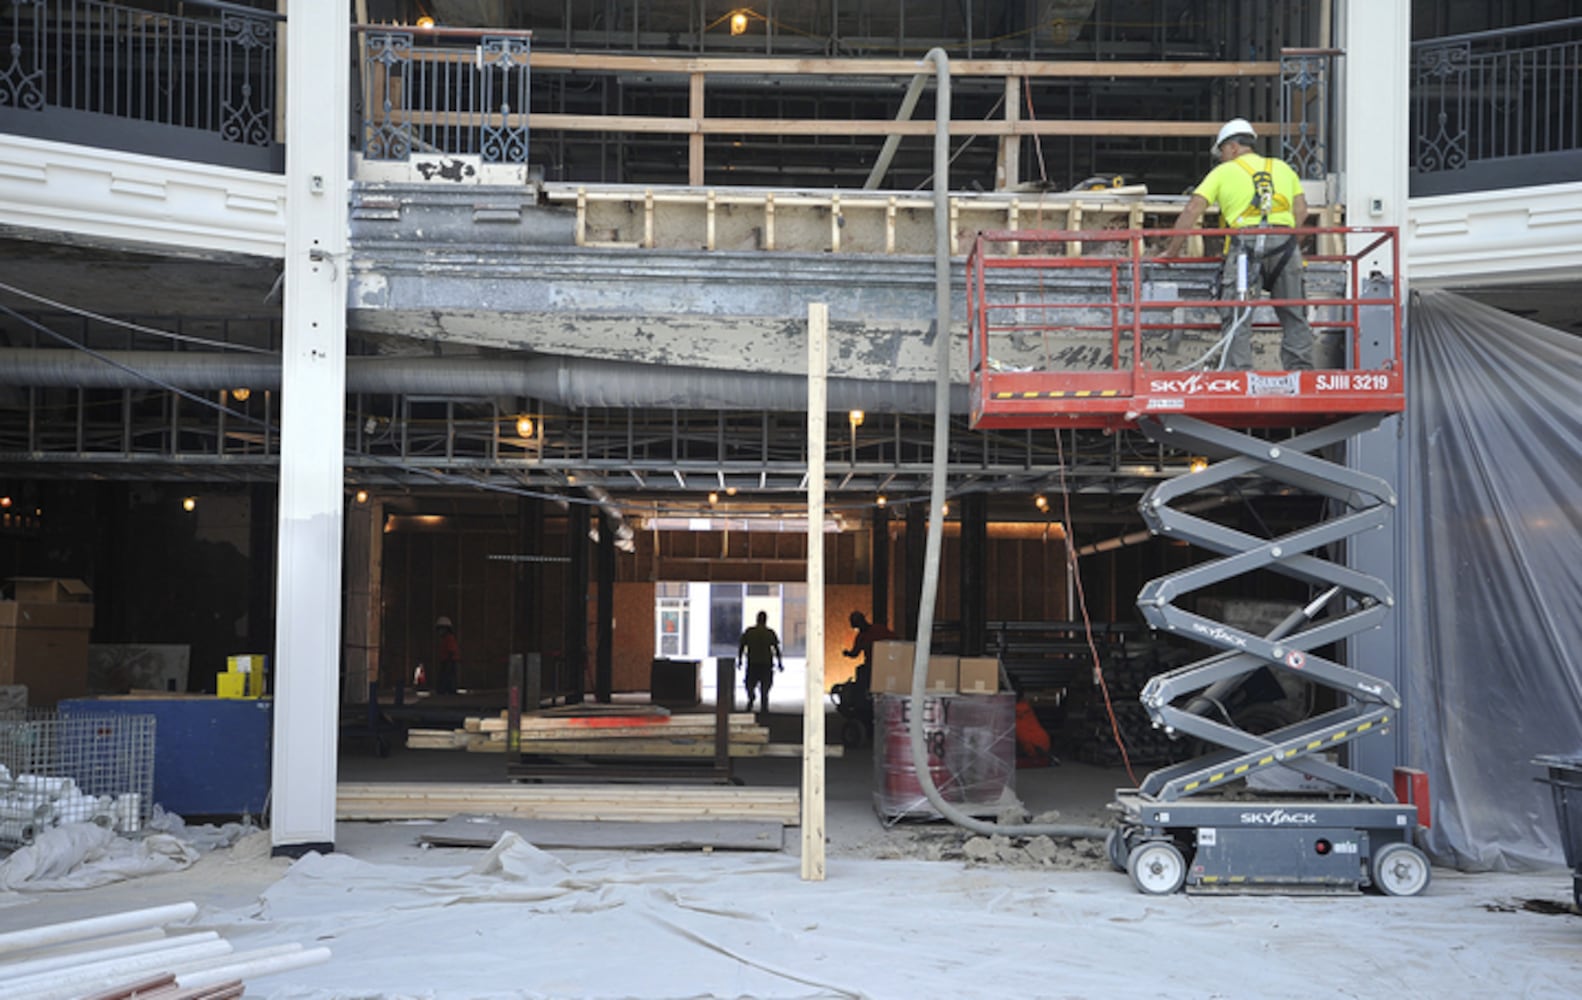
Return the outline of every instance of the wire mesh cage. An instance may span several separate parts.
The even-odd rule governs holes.
[[[44,830],[64,823],[91,822],[124,833],[140,831],[151,817],[155,752],[155,719],[154,715],[77,716],[65,719],[50,711],[30,710],[0,715],[0,849],[11,849],[31,843]]]

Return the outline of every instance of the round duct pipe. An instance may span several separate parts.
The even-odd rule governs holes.
[[[758,373],[560,357],[521,359],[348,357],[345,388],[352,393],[516,396],[546,400],[571,408],[624,408],[798,411],[806,408],[806,379],[800,374]],[[161,384],[196,391],[236,388],[280,389],[279,359],[259,355],[109,351],[91,354],[65,349],[12,348],[0,350],[0,386],[108,389],[158,388]],[[925,414],[933,407],[933,387],[930,383],[902,383],[834,377],[829,382],[829,405],[832,410]],[[967,388],[952,386],[952,412],[967,412]]]

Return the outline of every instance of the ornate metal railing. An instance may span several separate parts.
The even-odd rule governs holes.
[[[363,102],[361,149],[368,160],[406,160],[416,153],[478,155],[484,163],[525,164],[528,158],[530,77],[530,40],[526,32],[488,34],[441,29],[421,31],[368,30],[359,39]],[[458,35],[476,41],[475,47],[459,47]]]
[[[1331,49],[1285,49],[1281,51],[1280,68],[1281,157],[1304,179],[1323,180],[1331,170],[1332,133],[1334,128],[1332,98],[1333,61],[1340,51]]]
[[[0,129],[18,134],[258,169],[278,169],[281,159],[276,133],[278,15],[216,0],[170,2],[172,12],[130,7],[100,0],[12,0],[0,10]]]
[[[1411,194],[1429,195],[1582,179],[1582,17],[1498,30],[1424,40],[1413,44],[1411,112],[1412,166]]]

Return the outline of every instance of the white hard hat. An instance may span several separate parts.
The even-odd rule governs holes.
[[[1221,127],[1211,147],[1211,152],[1216,152],[1223,143],[1229,138],[1240,135],[1244,135],[1256,137],[1256,133],[1250,122],[1243,118],[1236,118],[1228,121]]]
[[[453,627],[451,619],[445,616],[439,616],[435,623],[435,627]]]

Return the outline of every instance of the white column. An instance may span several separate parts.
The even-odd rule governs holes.
[[[1406,226],[1410,153],[1409,118],[1410,4],[1344,0],[1341,37],[1344,50],[1343,193],[1348,226]],[[1347,641],[1347,662],[1361,671],[1384,678],[1401,691],[1406,601],[1400,591],[1403,560],[1400,516],[1409,509],[1412,484],[1405,472],[1399,433],[1400,417],[1392,415],[1375,430],[1354,439],[1348,446],[1348,466],[1382,477],[1394,485],[1401,501],[1394,518],[1365,544],[1352,544],[1347,565],[1380,578],[1391,588],[1396,606],[1379,627]],[[1360,740],[1346,747],[1346,765],[1388,783],[1393,766],[1401,762],[1407,729],[1403,719],[1393,726],[1390,738]],[[1362,261],[1363,277],[1374,271],[1390,275],[1397,269],[1386,252]],[[1361,365],[1374,366],[1381,360],[1365,335]],[[1400,295],[1406,295],[1405,252],[1400,257]],[[1351,237],[1351,252],[1359,252],[1371,237]],[[1400,714],[1408,718],[1413,708],[1408,703]],[[1383,295],[1388,286],[1372,290]]]
[[[1343,0],[1341,36],[1344,51],[1343,70],[1344,102],[1341,129],[1343,179],[1341,199],[1346,206],[1346,226],[1405,226],[1407,222],[1408,176],[1410,157],[1409,110],[1410,4],[1372,0]],[[1365,262],[1363,274],[1376,270],[1389,274],[1395,269],[1386,249]],[[1367,244],[1363,237],[1352,237],[1353,252]]]
[[[345,314],[348,195],[349,7],[345,2],[289,0],[286,30],[286,237],[281,412],[273,769],[271,836],[277,854],[332,847],[334,838],[343,514]]]

